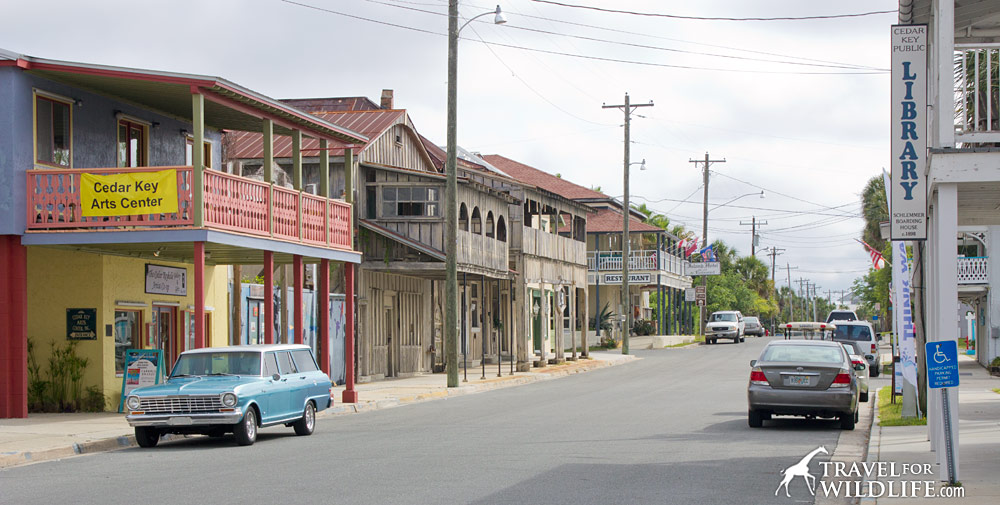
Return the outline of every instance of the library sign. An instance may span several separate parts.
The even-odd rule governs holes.
[[[891,57],[891,192],[890,212],[892,240],[927,240],[927,177],[926,173],[927,155],[927,89],[926,85],[927,25],[893,25],[891,29],[892,48]]]
[[[169,214],[178,212],[177,178],[175,169],[152,172],[137,172],[103,175],[82,173],[80,191],[82,214],[87,217],[156,214]]]

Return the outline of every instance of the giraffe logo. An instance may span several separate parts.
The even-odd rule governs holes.
[[[805,482],[811,494],[815,496],[816,478],[810,473],[809,464],[818,453],[829,454],[823,445],[810,452],[797,463],[781,471],[783,478],[775,492],[776,497],[783,486],[785,490],[786,497],[790,497],[788,486],[795,477],[801,476]]]

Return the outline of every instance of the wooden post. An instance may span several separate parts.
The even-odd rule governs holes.
[[[205,258],[205,244],[202,240],[193,243],[194,247],[194,315],[195,340],[194,345],[195,349],[206,347],[205,330],[205,295],[204,280]]]
[[[302,255],[293,255],[293,277],[294,305],[293,309],[294,317],[294,327],[293,332],[295,345],[304,343],[303,334],[304,315],[303,298],[303,285],[304,283]]]
[[[317,350],[320,355],[320,368],[329,376],[331,372],[330,360],[332,351],[330,346],[329,323],[330,259],[321,259],[320,262],[318,275],[319,279],[318,288],[318,293],[319,329]]]
[[[194,227],[202,227],[204,223],[204,185],[203,181],[204,171],[204,124],[205,114],[204,97],[197,86],[191,86],[192,98],[192,123],[193,133],[192,162],[193,168],[192,175],[193,223]]]
[[[268,185],[268,230],[269,234],[273,235],[273,211],[274,207],[273,196],[273,169],[274,161],[273,138],[273,122],[269,119],[264,119],[262,128],[263,150],[263,173],[264,183]],[[273,262],[272,264],[272,274],[273,272]]]
[[[354,370],[354,328],[355,324],[354,317],[355,306],[354,287],[354,271],[355,265],[351,263],[344,263],[345,281],[345,308],[346,322],[345,355],[345,376],[346,388],[343,393],[342,401],[346,403],[356,403],[358,400],[358,394],[355,389]]]
[[[231,308],[232,325],[230,343],[233,345],[240,345],[242,342],[242,328],[243,326],[241,304],[242,272],[242,265],[238,264],[233,264],[233,294]]]
[[[273,282],[274,260],[272,251],[263,251],[264,285],[264,305],[265,319],[264,326],[265,344],[271,344],[275,343],[274,334],[274,322],[275,324]]]

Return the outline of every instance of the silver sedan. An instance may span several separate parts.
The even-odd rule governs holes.
[[[838,418],[843,430],[853,430],[858,419],[859,386],[856,374],[857,369],[843,346],[837,342],[812,340],[781,340],[770,342],[763,350],[759,359],[749,362],[752,368],[748,385],[748,424],[752,427],[762,427],[762,422],[776,415],[804,416],[808,418]]]

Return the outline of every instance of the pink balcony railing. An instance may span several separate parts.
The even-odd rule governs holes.
[[[40,169],[27,171],[27,229],[32,230],[65,229],[157,228],[193,225],[192,167],[146,167],[142,168],[72,169]],[[204,226],[260,236],[267,236],[290,241],[299,241],[345,249],[352,249],[351,228],[351,208],[349,204],[281,187],[212,170],[205,170],[203,176]],[[80,208],[80,174],[85,173],[104,175],[131,172],[148,172],[174,169],[177,173],[178,195],[178,212],[174,214],[148,214],[131,216],[83,217]]]

